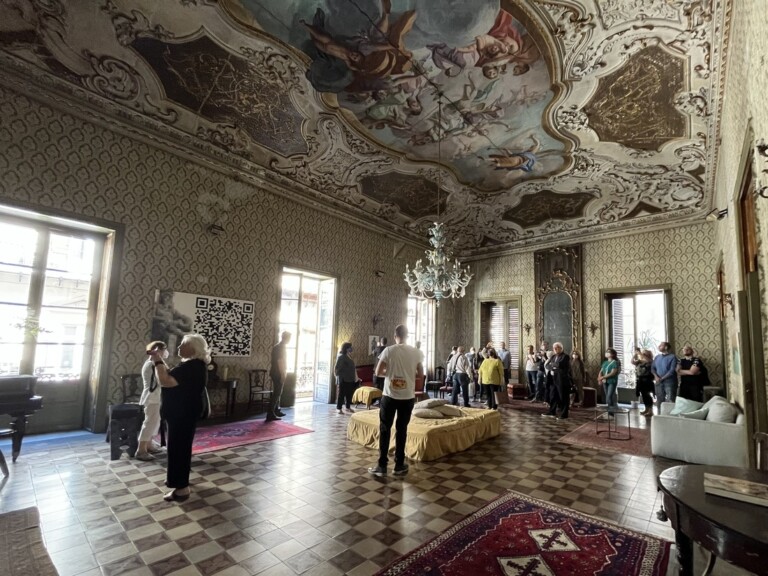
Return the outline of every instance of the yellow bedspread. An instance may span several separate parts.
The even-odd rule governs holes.
[[[499,411],[469,408],[461,408],[465,416],[460,417],[439,419],[427,419],[412,417],[408,427],[408,435],[406,445],[406,456],[410,459],[418,461],[428,461],[435,460],[445,455],[466,450],[476,443],[500,435],[500,416]],[[366,447],[379,449],[379,413],[377,409],[353,414],[348,424],[347,438]],[[389,451],[395,451],[395,432],[393,427]]]
[[[382,396],[382,391],[377,388],[369,386],[361,386],[354,391],[351,403],[356,405],[360,403],[365,404],[369,409],[373,401],[374,401]]]

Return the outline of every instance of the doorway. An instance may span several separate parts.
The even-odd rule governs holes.
[[[739,210],[739,226],[743,276],[742,281],[743,290],[737,294],[739,315],[738,322],[739,333],[742,339],[741,348],[746,352],[741,355],[743,364],[742,368],[744,403],[749,439],[756,432],[768,432],[768,399],[766,393],[763,347],[764,340],[761,313],[761,291],[758,266],[758,246],[756,221],[757,217],[755,203],[756,194],[752,171],[753,161],[751,157],[745,166],[738,204]],[[750,449],[750,464],[756,463],[754,449]]]
[[[334,342],[336,283],[335,278],[316,273],[287,267],[283,267],[281,275],[281,299],[278,335],[285,331],[290,332],[293,336],[286,349],[288,373],[296,376],[296,401],[309,401],[313,400],[326,403],[331,401],[331,378],[336,352]]]
[[[98,300],[101,282],[106,235],[51,222],[51,219],[40,221],[3,214],[0,218],[0,375],[35,374],[38,378],[35,393],[44,397],[45,407],[37,417],[30,419],[29,432],[47,432],[83,428],[87,418],[86,399],[91,366]]]

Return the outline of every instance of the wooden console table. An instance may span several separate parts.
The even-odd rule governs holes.
[[[675,533],[680,576],[693,576],[693,542],[695,541],[712,554],[705,575],[710,573],[717,557],[759,575],[768,575],[768,508],[710,494],[704,492],[704,472],[756,482],[768,485],[768,473],[750,469],[696,465],[684,465],[670,468],[661,473],[658,478],[658,488],[662,492],[664,507]]]
[[[226,392],[225,417],[229,417],[233,415],[235,410],[235,405],[238,380],[236,379],[217,379],[210,379],[208,383],[208,388],[212,390],[224,388]]]

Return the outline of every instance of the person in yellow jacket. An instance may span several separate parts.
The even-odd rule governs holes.
[[[488,352],[488,357],[481,364],[479,370],[479,384],[485,387],[489,409],[498,409],[494,393],[499,390],[504,381],[504,371],[502,361],[499,359],[495,349],[491,348]]]

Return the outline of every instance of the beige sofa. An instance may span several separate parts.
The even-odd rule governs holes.
[[[664,402],[661,406],[660,414],[653,417],[651,421],[651,446],[653,455],[691,463],[711,465],[748,467],[748,444],[745,417],[737,407],[739,413],[734,423],[692,419],[670,414],[676,404]]]

